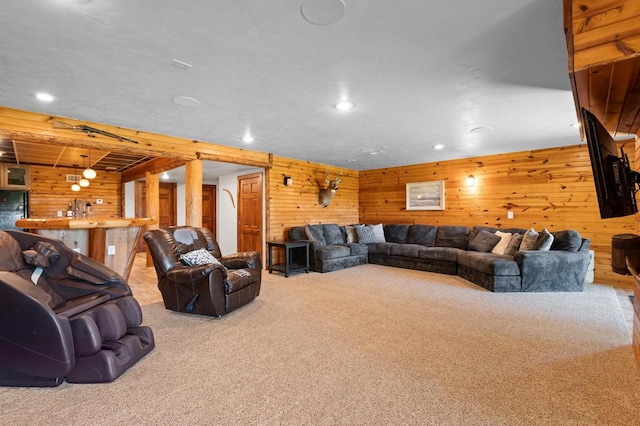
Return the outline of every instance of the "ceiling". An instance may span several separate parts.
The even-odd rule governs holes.
[[[561,0],[486,0],[482,1],[408,0],[311,0],[229,1],[195,0],[184,2],[161,0],[5,0],[0,18],[0,105],[7,107],[181,137],[359,170],[577,144],[581,142],[578,129],[569,126],[578,121],[569,79]],[[356,104],[351,111],[339,111],[333,106],[343,98]],[[35,98],[36,92],[48,92],[56,98],[47,104]],[[94,162],[104,153],[97,150],[90,154]],[[246,133],[253,135],[253,143],[242,141]],[[432,148],[438,144],[446,145],[441,151]]]

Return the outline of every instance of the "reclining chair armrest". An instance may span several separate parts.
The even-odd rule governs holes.
[[[514,254],[514,259],[519,264],[522,281],[522,291],[582,291],[590,258],[588,253],[553,250],[553,251],[534,251],[519,251]]]
[[[68,272],[70,268],[79,274],[79,278],[90,281],[95,284],[106,285],[120,287],[128,287],[128,285],[120,275],[108,267],[97,261],[81,254],[77,254],[71,261],[67,269]]]
[[[31,282],[11,272],[0,271],[0,316],[11,320],[0,321],[0,365],[15,371],[43,377],[63,377],[72,370],[75,364],[74,348],[69,321],[56,315],[47,304],[50,298],[46,293]]]
[[[226,278],[226,271],[223,266],[214,264],[202,264],[204,265],[186,266],[182,266],[174,268],[167,272],[166,277],[171,281],[182,284],[190,284],[203,278],[207,277],[216,269],[220,269],[223,275],[223,278]]]
[[[224,256],[219,259],[222,264],[226,267],[230,269],[241,269],[245,268],[259,270],[261,269],[261,263],[260,254],[254,250],[250,252],[242,252]]]

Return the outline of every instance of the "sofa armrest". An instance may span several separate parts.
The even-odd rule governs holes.
[[[169,280],[179,284],[192,284],[197,281],[204,279],[208,279],[208,277],[213,271],[217,269],[221,271],[223,280],[226,276],[226,271],[223,265],[212,264],[202,264],[204,265],[184,266],[176,267],[167,272],[166,276]]]
[[[522,291],[582,291],[590,258],[589,253],[561,251],[518,251],[513,255],[520,268],[522,283]]]
[[[258,252],[253,251],[251,252],[242,252],[228,255],[224,256],[219,259],[222,264],[226,267],[230,269],[241,269],[245,268],[257,270],[261,270],[261,263],[260,256]]]

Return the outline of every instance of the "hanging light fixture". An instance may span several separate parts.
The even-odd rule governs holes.
[[[93,179],[97,176],[97,172],[93,169],[91,167],[91,160],[90,153],[91,155],[91,150],[89,150],[89,166],[83,170],[83,177],[87,179]],[[84,168],[84,164],[83,162],[83,166]],[[82,156],[85,157],[87,156]]]
[[[86,168],[83,173],[83,177],[80,179],[78,183],[80,187],[88,187],[90,184],[89,180],[85,177]],[[85,166],[85,161],[87,157],[87,155],[81,155],[81,156],[83,159],[83,169]]]
[[[78,175],[76,174],[77,172],[77,165],[74,164],[74,182],[71,186],[72,191],[76,192],[80,191],[81,188],[79,184],[76,180]]]

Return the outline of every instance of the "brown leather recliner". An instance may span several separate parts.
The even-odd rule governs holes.
[[[142,312],[127,283],[115,272],[96,261],[73,251],[60,241],[35,234],[7,230],[0,232],[0,386],[57,386],[63,382],[92,383],[113,381],[155,347],[153,333],[149,327],[141,326]]]
[[[144,235],[158,278],[158,285],[166,308],[175,311],[220,317],[250,302],[259,295],[261,282],[261,263],[259,253],[254,251],[222,256],[219,247],[212,234],[208,229],[188,226],[178,226],[165,229],[148,230]],[[194,263],[186,259],[193,254],[204,250],[209,258],[200,260],[191,265],[185,263]]]

